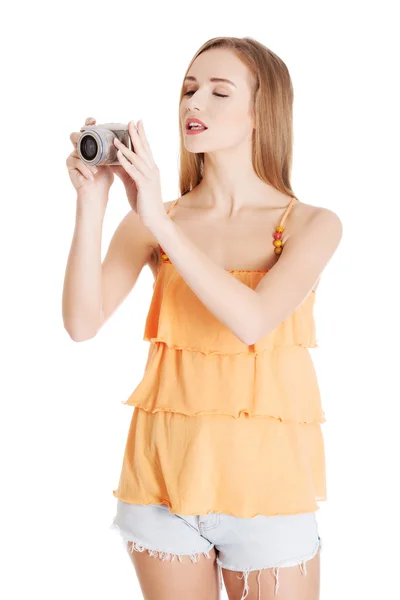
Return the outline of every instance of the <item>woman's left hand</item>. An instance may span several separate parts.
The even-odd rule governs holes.
[[[145,226],[149,227],[167,216],[162,199],[160,177],[159,169],[155,163],[144,129],[142,122],[139,120],[136,127],[133,120],[130,127],[133,150],[129,150],[125,145],[116,138],[114,139],[114,143],[118,150],[117,156],[121,165],[134,181],[137,188],[137,212],[141,220]]]

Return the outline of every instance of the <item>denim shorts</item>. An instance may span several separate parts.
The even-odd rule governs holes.
[[[149,555],[166,560],[180,559],[184,555],[188,555],[193,562],[197,562],[201,554],[210,559],[209,552],[215,545],[220,586],[223,590],[222,568],[229,570],[243,572],[244,579],[243,599],[249,591],[248,578],[249,572],[272,568],[275,579],[275,596],[279,588],[279,567],[299,566],[302,573],[306,576],[306,562],[314,557],[322,546],[322,542],[319,536],[315,512],[273,516],[259,515],[252,518],[243,518],[216,512],[211,512],[206,515],[183,515],[171,513],[168,506],[164,504],[129,504],[117,498],[117,511],[110,528],[119,534],[125,549],[128,541],[132,541],[131,551],[149,551]]]

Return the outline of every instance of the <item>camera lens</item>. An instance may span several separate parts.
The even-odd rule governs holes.
[[[98,145],[96,139],[91,135],[85,135],[81,141],[80,148],[81,153],[84,159],[90,161],[94,159],[98,151]]]

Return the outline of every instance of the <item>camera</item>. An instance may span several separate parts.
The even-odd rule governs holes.
[[[116,136],[129,150],[133,150],[128,125],[120,123],[106,123],[102,124],[85,126],[80,129],[82,133],[77,142],[77,153],[83,162],[89,165],[120,165],[117,156],[117,149],[113,141]]]

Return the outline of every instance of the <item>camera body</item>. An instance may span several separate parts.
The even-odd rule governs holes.
[[[82,133],[77,142],[77,153],[82,161],[86,164],[91,166],[96,165],[120,165],[117,156],[118,150],[114,144],[114,138],[117,137],[128,149],[133,150],[128,125],[120,123],[104,123],[106,124],[91,125],[85,126],[80,129]]]

